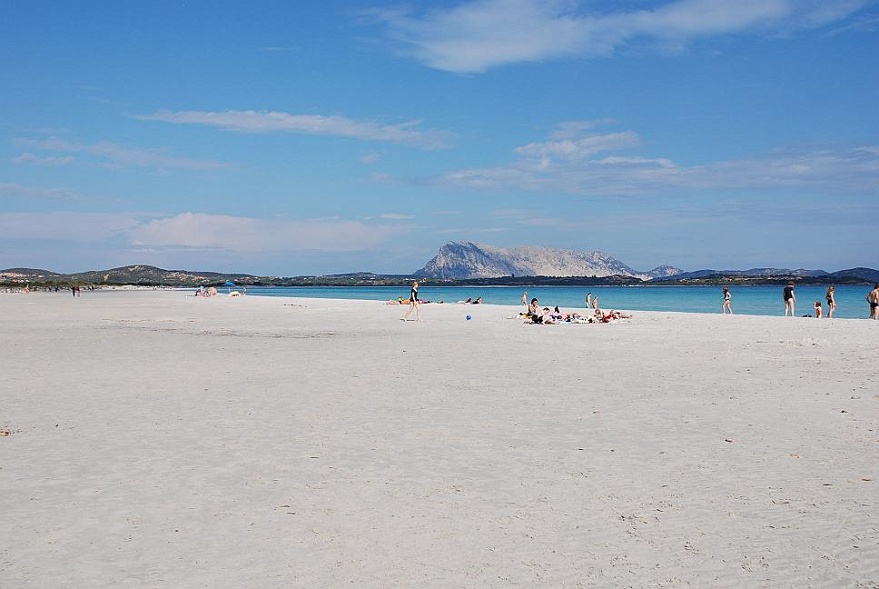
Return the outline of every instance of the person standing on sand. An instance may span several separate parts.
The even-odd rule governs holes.
[[[586,296],[586,309],[590,309],[592,301],[592,296],[593,296],[591,292],[588,292]]]
[[[411,312],[415,309],[416,315],[416,321],[420,321],[420,315],[418,295],[418,283],[416,280],[411,287],[410,296],[410,304],[409,308],[401,320],[406,321]]]
[[[528,302],[528,292],[524,290],[522,297],[522,303],[525,308],[526,313],[527,312],[529,303]]]
[[[866,299],[869,304],[870,308],[870,319],[879,320],[879,283],[876,283],[872,291],[866,295]]]
[[[726,314],[728,312],[731,316],[733,313],[731,306],[731,294],[728,287],[723,286],[723,293],[722,314]]]
[[[832,284],[828,289],[825,297],[827,304],[828,311],[827,312],[827,318],[833,318],[833,313],[836,307],[835,296],[835,288]]]
[[[790,281],[784,289],[783,293],[783,297],[785,305],[785,315],[786,317],[789,313],[792,318],[795,316],[795,296],[794,292],[795,284]]]

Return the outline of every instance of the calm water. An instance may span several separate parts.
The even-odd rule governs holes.
[[[591,287],[528,287],[528,298],[537,297],[541,305],[566,309],[583,308],[587,291],[599,297],[601,307],[608,309],[710,313],[720,313],[722,298],[721,288],[716,286],[595,286]],[[399,297],[408,298],[408,287],[249,287],[247,295],[371,300],[384,301]],[[442,287],[422,286],[419,290],[420,298],[433,302],[453,303],[481,296],[485,303],[503,305],[520,306],[524,289],[520,287]],[[738,314],[765,315],[783,315],[782,286],[735,286],[731,288],[733,311]],[[842,318],[867,318],[868,306],[864,298],[871,289],[869,285],[844,285],[836,287],[837,309],[834,316]],[[826,315],[825,285],[796,287],[797,315],[814,314],[813,303],[820,299]]]

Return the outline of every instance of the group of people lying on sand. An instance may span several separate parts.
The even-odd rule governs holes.
[[[396,299],[389,299],[383,304],[388,305],[409,305],[412,303],[412,299],[410,298],[397,297]],[[421,299],[417,299],[418,304],[428,304],[433,302],[433,301]],[[436,303],[442,303],[445,301],[439,300],[441,301],[436,301]]]
[[[397,299],[392,299],[388,300],[385,304],[392,305],[407,305],[411,304],[411,298],[405,299],[402,297],[398,297]],[[483,304],[483,299],[480,295],[474,299],[471,297],[469,297],[465,300],[461,301],[457,301],[457,303],[462,304]],[[432,301],[426,301],[421,299],[417,299],[419,304],[429,303]],[[441,303],[444,301],[437,301]]]
[[[606,311],[596,307],[592,311],[581,314],[577,312],[562,312],[557,305],[552,311],[549,307],[539,307],[537,298],[532,298],[527,310],[519,314],[527,323],[538,324],[581,323],[609,323],[630,317],[632,315],[613,310]]]

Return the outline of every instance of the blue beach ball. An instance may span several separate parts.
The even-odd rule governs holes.
[[[466,317],[466,321],[467,319],[468,321],[472,319],[471,315],[467,315]]]

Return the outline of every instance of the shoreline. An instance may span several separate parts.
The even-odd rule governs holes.
[[[601,308],[630,312],[678,313],[700,315],[720,314],[719,298],[715,303],[715,287],[692,286],[662,287],[672,293],[681,289],[686,295],[703,292],[705,296],[681,299],[677,296],[656,299],[632,296],[630,287],[597,287],[591,291],[602,297]],[[314,299],[319,300],[328,299],[388,303],[388,297],[402,293],[396,287],[253,287],[245,291],[243,287],[237,286],[230,289],[241,295],[260,298],[292,298],[298,300]],[[468,295],[483,294],[490,300],[482,304],[500,306],[510,309],[522,309],[519,289],[501,286],[478,291],[456,287],[443,287],[427,289],[427,296],[432,298],[424,304],[459,305]],[[742,291],[734,290],[733,305],[736,316],[770,317],[783,315],[780,303],[776,304],[776,292],[765,286],[754,286]],[[581,298],[586,291],[575,287],[545,287],[531,290],[533,294],[541,293],[541,306],[558,307],[563,311],[583,311],[585,306]],[[861,297],[869,291],[856,290],[849,285],[837,289],[838,307],[833,319],[868,319],[869,310]],[[199,289],[191,288],[129,285],[105,287],[78,292],[94,295],[111,292],[168,291],[193,294]],[[823,300],[823,292],[801,286],[798,318],[815,318],[812,299]],[[71,290],[50,291],[36,290],[26,294],[21,288],[14,293],[0,288],[0,294],[69,295]],[[506,302],[496,302],[498,292],[491,294],[494,288],[506,295]],[[432,300],[450,293],[461,300]],[[228,296],[227,287],[222,287],[217,294],[220,298]],[[823,320],[828,318],[825,308]]]
[[[425,304],[421,322],[400,322],[407,306],[355,300],[222,296],[204,300],[175,291],[146,290],[77,297],[0,297],[2,355],[6,384],[0,426],[0,498],[8,529],[0,541],[1,584],[25,588],[123,585],[127,587],[278,586],[530,586],[868,586],[879,581],[879,462],[879,375],[875,359],[879,333],[869,321],[801,321],[780,317],[634,311],[634,318],[609,325],[525,325],[504,305]]]

